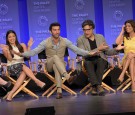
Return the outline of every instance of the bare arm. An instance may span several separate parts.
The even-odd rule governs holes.
[[[27,46],[28,44],[27,51],[30,51],[31,49],[32,44],[33,46],[34,41],[32,37],[29,39]]]
[[[116,44],[118,45],[123,43],[124,36],[123,38],[123,36],[125,25],[124,26],[123,24],[122,29],[119,35],[116,39]]]
[[[4,55],[7,59],[7,60],[12,61],[13,57],[12,59],[11,51],[10,51],[8,46],[3,44],[0,44],[0,48],[1,48]]]

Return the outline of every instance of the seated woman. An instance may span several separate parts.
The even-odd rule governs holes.
[[[12,96],[15,92],[21,85],[24,81],[26,77],[27,76],[31,78],[31,79],[35,81],[35,82],[39,87],[43,88],[45,87],[45,83],[36,78],[33,73],[32,70],[29,69],[24,63],[24,58],[17,55],[13,53],[13,49],[14,50],[18,52],[24,52],[30,49],[31,45],[33,44],[33,40],[31,38],[28,43],[28,49],[24,43],[19,44],[21,43],[18,42],[17,36],[15,32],[16,31],[10,30],[8,32],[7,30],[6,37],[6,45],[2,44],[0,44],[1,49],[2,48],[4,56],[7,58],[7,69],[10,75],[15,76],[17,77],[17,81],[12,90],[8,93],[7,97],[7,101],[11,101],[12,100]]]
[[[131,74],[132,86],[132,92],[135,92],[135,66],[134,68],[135,62],[135,20],[127,20],[125,23],[125,25],[123,25],[122,29],[119,35],[116,40],[116,44],[122,44],[124,41],[124,47],[125,45],[124,52],[124,57],[122,62],[123,68],[122,72],[119,77],[118,80],[120,83],[123,82],[125,73],[129,67],[130,76]]]

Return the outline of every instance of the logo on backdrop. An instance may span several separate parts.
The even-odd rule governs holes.
[[[40,16],[38,20],[38,24],[41,26],[46,26],[48,21],[48,20],[46,16]]]
[[[121,21],[123,17],[123,12],[118,10],[116,10],[113,15],[113,16],[116,21]]]
[[[1,15],[5,15],[8,11],[8,6],[4,4],[1,4],[0,7],[0,13]]]
[[[83,0],[76,0],[75,3],[75,8],[78,10],[82,10],[83,9],[85,4]]]

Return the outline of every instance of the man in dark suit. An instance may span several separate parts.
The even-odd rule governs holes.
[[[84,56],[85,62],[85,67],[88,74],[88,77],[90,84],[91,82],[92,88],[91,94],[94,95],[103,95],[105,94],[104,90],[101,86],[102,81],[102,77],[104,73],[104,69],[105,69],[107,64],[107,60],[105,55],[117,55],[119,50],[124,48],[123,46],[119,45],[117,48],[113,49],[109,49],[108,45],[107,44],[103,35],[99,34],[95,34],[94,31],[95,25],[92,20],[86,20],[82,23],[82,27],[84,34],[85,35],[80,36],[77,41],[77,45],[78,47],[87,51],[90,51],[97,52],[92,55],[86,56]]]

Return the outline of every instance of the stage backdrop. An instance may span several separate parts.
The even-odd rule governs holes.
[[[33,37],[34,41],[34,43],[32,49],[36,47],[40,42],[50,36],[49,27],[50,23],[58,21],[57,20],[57,11],[56,0],[27,0],[28,17],[29,33],[30,37]],[[37,56],[33,56],[35,57],[32,57],[32,61],[33,60],[37,59]]]
[[[0,0],[0,43],[5,43],[5,37],[7,30],[14,29],[17,34],[19,40],[20,40],[20,36],[19,23],[18,8],[18,0]]]
[[[49,30],[48,30],[50,23],[57,21],[61,24],[61,35],[63,35],[73,42],[76,46],[76,41],[79,36],[83,34],[83,32],[81,26],[82,22],[86,19],[92,19],[95,23],[96,27],[94,31],[102,34],[105,36],[106,40],[110,46],[114,43],[115,43],[115,40],[118,35],[125,20],[130,19],[135,19],[135,0],[80,0],[0,0],[0,43],[5,43],[5,34],[7,30],[11,29],[15,30],[18,36],[19,40],[19,41],[24,42],[27,44],[28,38],[33,37],[35,41],[33,45],[32,49],[36,47],[41,41],[49,36],[50,36]],[[76,55],[75,54],[70,52],[70,57],[75,57]],[[35,56],[34,60],[37,59]]]
[[[132,0],[127,0],[129,1],[125,0],[103,0],[103,12],[104,24],[104,28],[105,36],[107,41],[110,46],[114,43],[115,43],[115,41],[121,30],[122,26],[127,19],[133,19],[132,3]]]
[[[77,38],[83,34],[82,28],[81,25],[83,21],[87,19],[91,19],[91,20],[95,21],[95,20],[94,16],[95,17],[94,13],[95,15],[94,8],[94,0],[71,0],[73,1],[69,0],[65,0],[66,17],[66,21],[67,33],[67,38],[72,41],[75,46],[76,44]],[[70,50],[70,56],[74,57],[74,59],[76,55],[72,52]]]

